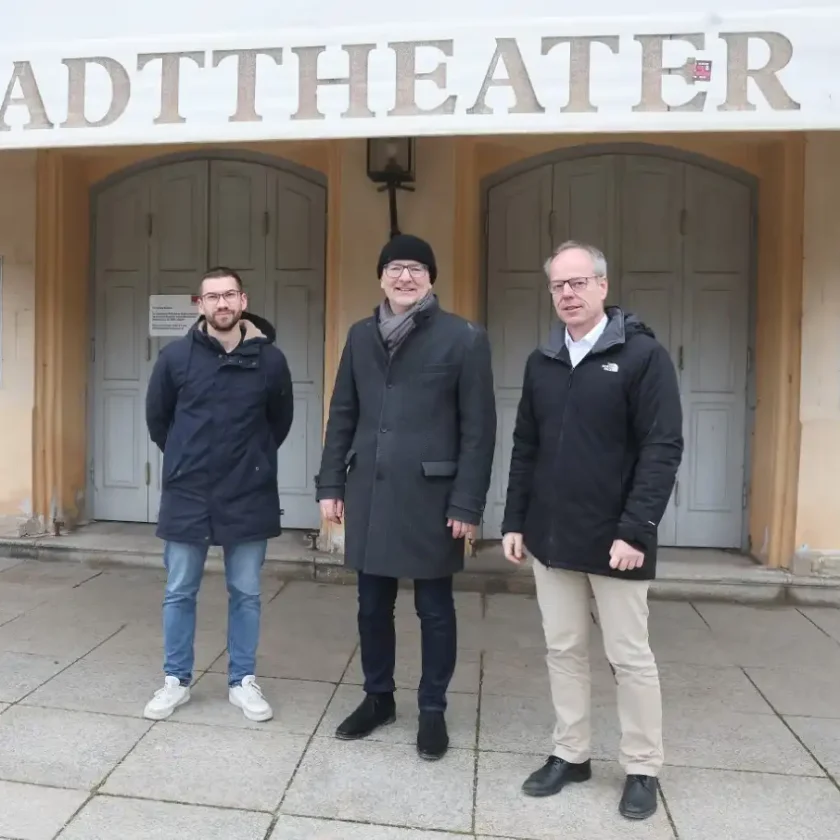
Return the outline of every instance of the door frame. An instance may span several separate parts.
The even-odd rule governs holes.
[[[133,163],[89,185],[89,249],[87,313],[88,317],[87,391],[85,398],[87,418],[84,521],[94,522],[94,461],[96,450],[95,406],[96,394],[95,364],[93,351],[96,334],[96,313],[97,227],[99,200],[108,190],[133,177],[149,173],[168,166],[191,162],[206,162],[221,161],[257,164],[296,176],[324,189],[327,219],[324,225],[324,319],[322,337],[326,347],[328,290],[329,200],[329,180],[327,175],[317,170],[289,160],[261,152],[243,149],[197,149],[184,152],[167,153]],[[324,419],[322,411],[320,433],[323,438]],[[323,366],[326,373],[326,352]]]
[[[705,169],[746,186],[750,195],[750,221],[749,244],[747,352],[751,362],[747,371],[746,392],[744,472],[744,481],[747,497],[742,518],[740,551],[750,553],[750,514],[752,499],[751,484],[753,449],[752,441],[755,425],[756,401],[756,316],[758,265],[758,227],[759,179],[747,171],[699,153],[652,143],[618,141],[576,145],[539,154],[516,162],[485,176],[481,181],[479,207],[481,226],[480,230],[479,283],[479,317],[486,328],[488,322],[489,250],[489,200],[492,189],[536,169],[544,166],[608,155],[656,157]],[[483,521],[475,540],[483,540]]]

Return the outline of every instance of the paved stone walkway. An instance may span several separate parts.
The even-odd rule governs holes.
[[[16,840],[155,840],[174,837],[228,840],[455,840],[460,837],[584,840],[622,838],[701,840],[784,838],[836,840],[840,819],[840,610],[777,608],[667,602],[652,602],[651,636],[661,667],[665,708],[667,766],[662,778],[664,806],[647,824],[627,823],[616,812],[622,779],[616,762],[618,735],[613,677],[600,651],[593,660],[595,778],[548,800],[521,797],[518,787],[550,750],[551,712],[536,603],[525,596],[458,594],[460,659],[449,702],[452,749],[441,763],[423,763],[413,749],[416,719],[413,690],[419,673],[419,634],[408,591],[399,597],[399,722],[364,742],[344,743],[331,737],[336,724],[361,696],[352,587],[267,581],[259,677],[277,715],[269,724],[250,724],[227,702],[225,668],[226,597],[221,576],[208,574],[201,594],[194,699],[168,721],[153,724],[141,718],[144,702],[159,685],[161,572],[125,569],[103,571],[74,564],[0,560],[0,838]]]

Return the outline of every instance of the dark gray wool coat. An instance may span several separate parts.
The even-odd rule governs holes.
[[[368,574],[410,579],[430,579],[452,575],[464,568],[464,539],[454,540],[446,522],[449,517],[477,525],[481,520],[489,487],[496,435],[496,415],[489,343],[485,330],[434,305],[416,315],[416,328],[390,358],[380,335],[376,314],[351,326],[341,359],[331,403],[320,472],[317,478],[317,498],[345,500],[345,565]]]

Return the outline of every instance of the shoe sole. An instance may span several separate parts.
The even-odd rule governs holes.
[[[422,759],[426,761],[437,761],[443,758],[448,751],[448,746],[444,751],[438,754],[431,753],[422,751],[419,749],[417,750],[418,756]]]
[[[343,734],[336,731],[335,736],[338,740],[348,741],[361,740],[369,736],[382,727],[392,724],[396,721],[396,715],[394,714],[373,728],[363,733],[354,735]]]
[[[634,821],[641,821],[651,818],[656,812],[658,807],[654,807],[652,810],[642,813],[637,813],[625,812],[623,809],[619,808],[620,815],[626,819]]]
[[[233,698],[229,696],[229,702],[236,708],[241,710],[246,719],[253,722],[267,722],[273,718],[273,711],[270,710],[266,713],[259,715],[249,712],[238,702]]]
[[[145,719],[157,721],[168,719],[176,710],[190,701],[191,697],[188,695],[167,711],[158,713],[156,712],[149,712],[145,709],[143,716]]]
[[[556,789],[538,792],[533,792],[527,791],[524,787],[520,790],[524,795],[535,798],[543,798],[553,796],[559,794],[568,784],[579,784],[587,782],[591,779],[591,774],[585,777],[573,778],[567,779]]]

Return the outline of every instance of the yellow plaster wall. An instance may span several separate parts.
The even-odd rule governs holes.
[[[801,397],[800,412],[801,436],[796,543],[798,549],[835,553],[840,552],[840,516],[838,512],[838,483],[840,479],[840,233],[837,210],[840,193],[840,132],[809,135],[805,157],[804,289],[802,318]]]
[[[0,531],[16,535],[19,524],[30,517],[32,506],[32,412],[34,397],[34,358],[36,156],[35,152],[15,152],[0,153],[0,255],[3,259],[0,307],[2,342],[0,346],[0,413],[4,455],[0,476]]]

